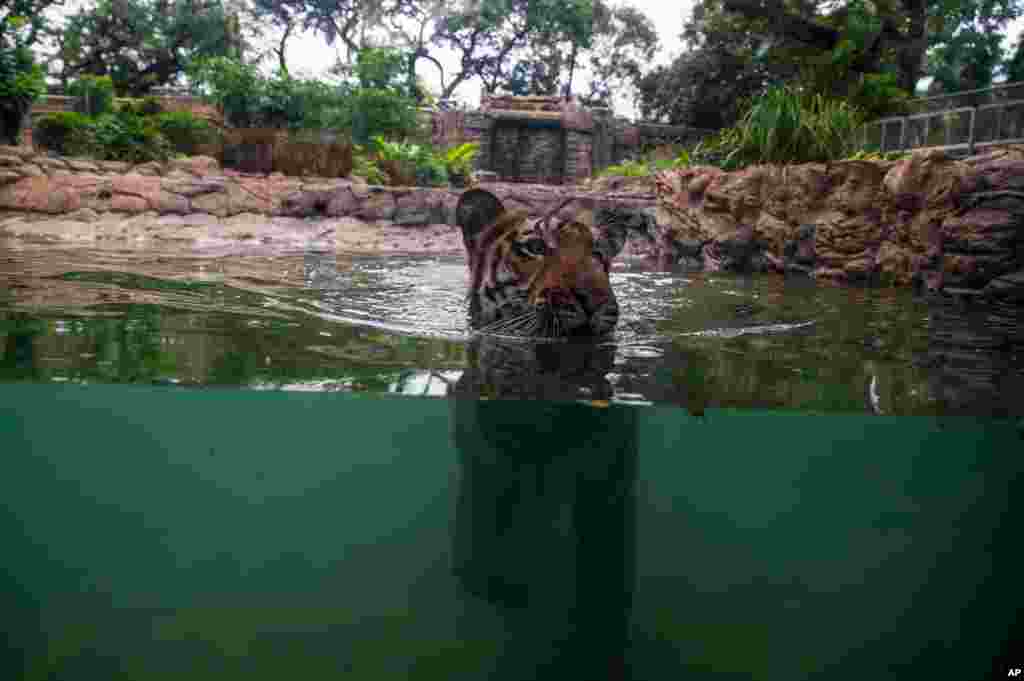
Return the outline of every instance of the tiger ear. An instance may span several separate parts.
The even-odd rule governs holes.
[[[462,230],[464,244],[468,250],[482,230],[493,223],[505,210],[501,201],[491,192],[481,189],[472,189],[463,193],[458,202],[455,211],[456,223]]]

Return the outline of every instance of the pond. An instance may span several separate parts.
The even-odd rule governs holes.
[[[460,257],[347,257],[329,253],[196,259],[109,250],[22,248],[5,258],[0,249],[0,280],[10,282],[0,293],[0,380],[60,381],[233,386],[248,388],[444,395],[449,380],[467,367],[464,263]],[[1024,411],[1024,334],[1018,309],[949,298],[923,299],[906,290],[832,287],[794,278],[648,272],[628,264],[614,271],[613,284],[622,304],[622,318],[611,346],[614,357],[607,376],[613,401],[680,405],[695,413],[717,407],[798,409],[808,411],[898,414],[1021,416]]]
[[[964,300],[919,298],[906,291],[819,286],[807,280],[646,271],[630,263],[616,269],[612,280],[624,310],[616,336],[603,345],[492,346],[467,338],[462,259],[443,257],[350,257],[327,252],[210,257],[128,248],[65,249],[0,242],[0,529],[6,561],[0,575],[0,628],[8,641],[7,679],[464,679],[468,680],[723,679],[1003,678],[1021,664],[1020,497],[1024,343],[1017,310]]]

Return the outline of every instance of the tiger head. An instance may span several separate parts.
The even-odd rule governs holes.
[[[506,211],[501,201],[487,190],[473,189],[462,194],[456,208],[456,221],[462,231],[470,274],[470,317],[473,327],[482,332],[525,337],[598,337],[611,332],[617,323],[619,308],[609,280],[610,262],[624,247],[627,228],[616,219],[617,212],[610,210],[596,211],[586,205],[570,219],[546,218],[531,221],[525,211]]]

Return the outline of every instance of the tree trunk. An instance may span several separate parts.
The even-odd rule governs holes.
[[[897,61],[899,68],[899,86],[914,96],[916,85],[922,74],[927,46],[926,6],[922,0],[904,0],[903,5],[909,21],[909,25],[901,44],[897,46],[898,54]]]

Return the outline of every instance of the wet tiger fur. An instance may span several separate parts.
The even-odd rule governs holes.
[[[475,330],[493,334],[531,338],[600,337],[614,331],[619,315],[619,307],[608,277],[611,261],[622,249],[626,241],[627,227],[620,212],[605,209],[597,211],[583,199],[576,199],[584,206],[571,218],[559,219],[553,215],[537,220],[530,220],[525,211],[508,211],[495,195],[483,189],[473,189],[462,194],[456,208],[456,221],[462,231],[470,271],[469,304],[470,323]]]

